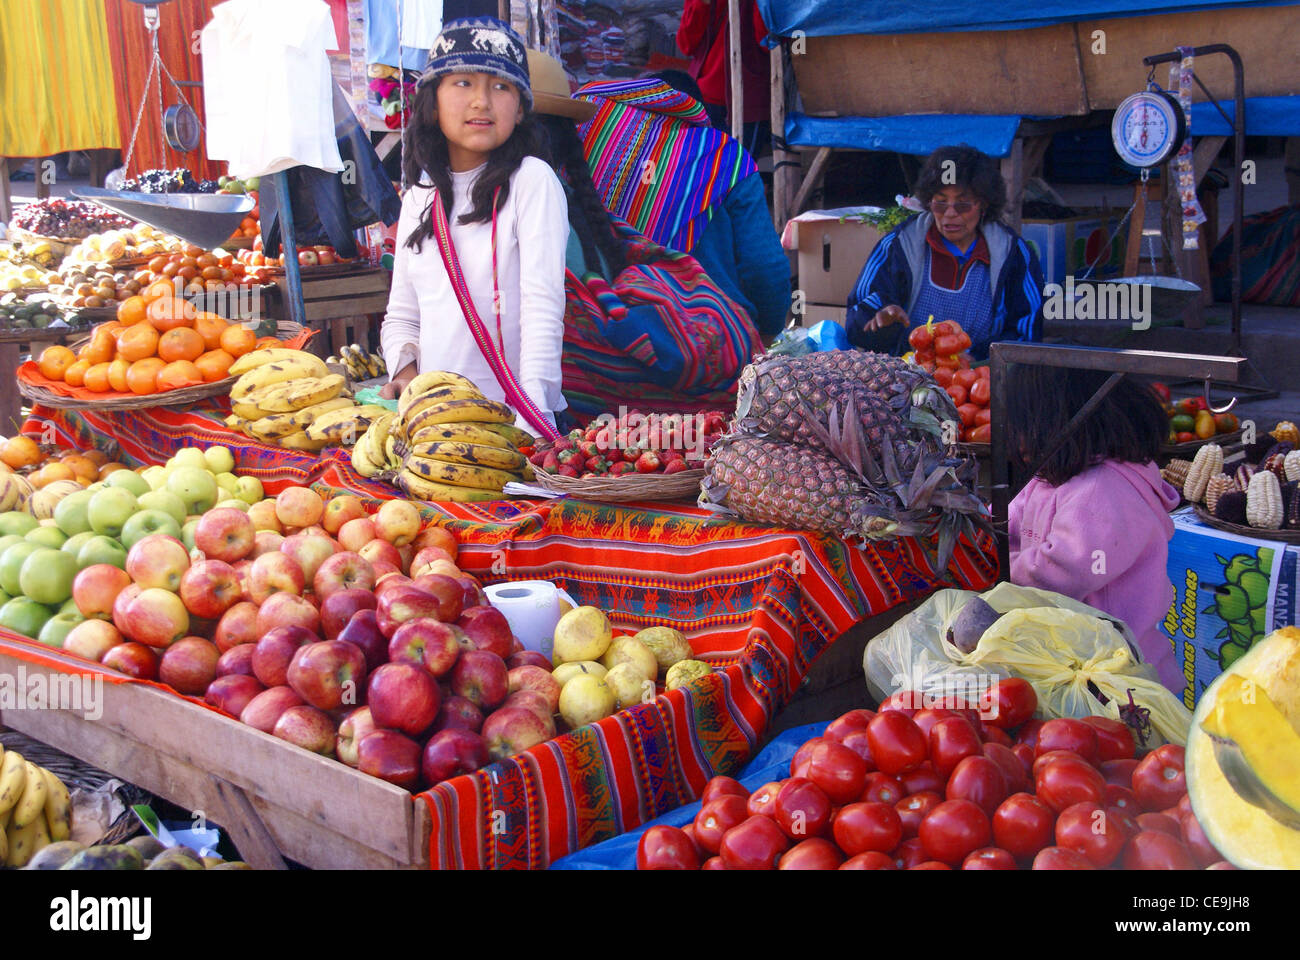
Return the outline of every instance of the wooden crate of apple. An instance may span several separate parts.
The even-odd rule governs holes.
[[[986,365],[972,367],[969,337],[955,321],[928,323],[912,330],[907,338],[914,351],[909,356],[912,361],[930,373],[938,384],[948,392],[957,408],[961,421],[959,441],[970,443],[990,443],[990,368]]]
[[[620,413],[618,419],[605,414],[584,428],[574,430],[549,445],[538,447],[529,459],[536,469],[561,476],[586,479],[634,474],[672,474],[703,467],[705,455],[725,429],[729,414],[720,410],[707,410],[694,414],[644,415],[634,410]]]

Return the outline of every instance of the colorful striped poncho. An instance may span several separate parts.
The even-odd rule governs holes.
[[[598,104],[597,114],[579,129],[594,184],[607,208],[657,244],[687,253],[693,250],[710,218],[710,210],[736,183],[756,170],[754,162],[735,139],[709,126],[705,110],[699,102],[658,80],[596,81],[582,86],[574,97]]]

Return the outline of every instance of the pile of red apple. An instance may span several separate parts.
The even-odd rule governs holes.
[[[545,447],[540,447],[528,458],[535,468],[544,472],[572,478],[616,477],[631,474],[670,474],[703,467],[705,455],[725,429],[728,415],[722,410],[702,411],[696,414],[642,415],[636,410],[621,412],[617,419],[607,415],[593,421],[584,429],[576,429]]]
[[[637,849],[637,869],[1163,869],[1233,869],[1210,844],[1192,812],[1186,789],[1182,747],[1166,743],[1137,760],[1133,733],[1125,723],[1101,717],[1035,720],[1036,697],[1030,684],[1018,678],[998,682],[978,708],[916,708],[923,698],[908,691],[893,695],[878,710],[853,710],[832,721],[821,736],[805,741],[791,760],[790,777],[750,791],[731,777],[715,777],[706,785],[699,814],[683,829],[659,824],[644,831]]]
[[[418,510],[406,501],[388,501],[371,517],[357,497],[341,496],[326,503],[310,488],[292,487],[244,512],[231,508],[209,510],[197,525],[193,555],[168,535],[143,538],[128,554],[126,570],[104,564],[87,567],[74,580],[73,599],[89,619],[70,632],[65,648],[141,679],[158,680],[266,732],[409,789],[466,773],[552,737],[560,690],[547,657],[521,648],[502,612],[490,606],[478,581],[456,567],[457,541],[444,527],[423,527]]]

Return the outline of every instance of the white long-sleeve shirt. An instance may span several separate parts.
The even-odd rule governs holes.
[[[527,156],[513,175],[507,200],[497,215],[497,262],[504,355],[524,391],[553,422],[555,412],[568,406],[561,392],[561,353],[563,340],[565,255],[569,229],[566,197],[560,182],[546,161]],[[399,222],[390,300],[381,332],[381,347],[391,377],[417,359],[419,371],[448,370],[470,378],[489,399],[505,402],[504,393],[473,338],[456,299],[434,238],[427,239],[418,253],[404,245],[433,197],[432,188],[413,186],[405,195]],[[497,320],[493,308],[491,222],[458,224],[459,217],[471,209],[470,191],[486,165],[452,175],[454,198],[449,220],[452,240],[479,317],[495,341]]]

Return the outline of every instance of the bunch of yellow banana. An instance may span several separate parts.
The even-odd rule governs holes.
[[[329,372],[323,360],[305,351],[274,348],[247,353],[232,365],[231,373],[239,377],[231,390],[232,414],[226,421],[228,425],[257,440],[294,450],[315,451],[331,444],[350,445],[379,413],[386,412],[382,407],[357,405],[346,389],[346,377]]]
[[[42,848],[52,842],[66,840],[70,837],[71,804],[69,791],[60,779],[48,770],[25,759],[15,750],[6,750],[0,745],[0,863],[10,867],[22,867]]]
[[[328,358],[327,363],[337,363],[345,366],[353,383],[374,379],[387,373],[387,368],[382,358],[376,354],[368,353],[354,343],[340,348],[338,356]]]
[[[531,466],[517,448],[534,442],[528,433],[513,426],[514,413],[507,405],[485,398],[473,382],[455,373],[433,370],[414,377],[399,397],[397,415],[373,423],[354,451],[353,466],[365,476],[384,476],[414,499],[440,501],[470,501],[499,499],[506,482],[532,478]]]

